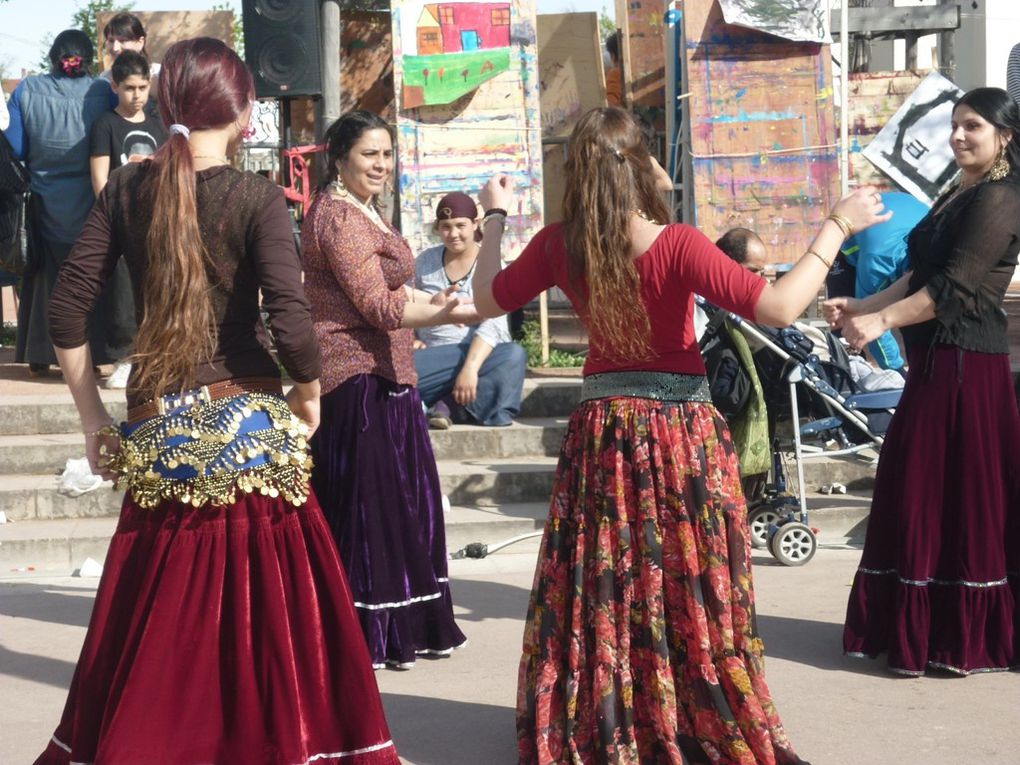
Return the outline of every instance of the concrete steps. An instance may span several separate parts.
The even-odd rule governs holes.
[[[44,396],[4,396],[4,412],[0,420],[0,508],[9,522],[0,526],[0,573],[21,569],[74,570],[87,556],[102,560],[123,496],[107,486],[73,499],[57,492],[56,478],[68,458],[83,457],[83,440],[70,396],[63,392]],[[492,543],[540,528],[546,516],[559,451],[569,415],[579,399],[580,378],[529,378],[525,384],[521,420],[506,428],[455,426],[445,431],[430,431],[443,491],[454,505],[446,516],[447,546],[451,553],[472,542]],[[810,490],[837,480],[855,491],[869,491],[875,468],[865,460],[826,459],[805,463],[805,482]],[[818,496],[826,525],[840,532],[853,527],[867,511],[858,502]],[[123,393],[103,390],[102,395],[118,419],[124,416]],[[812,512],[818,502],[811,500]]]

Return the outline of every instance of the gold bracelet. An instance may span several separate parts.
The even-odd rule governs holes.
[[[848,238],[852,236],[854,232],[854,227],[848,219],[840,215],[831,212],[827,219],[833,221],[840,228],[844,235],[844,238]]]
[[[834,261],[831,262],[827,260],[819,253],[811,249],[808,249],[805,254],[809,254],[814,256],[820,260],[825,265],[827,269],[831,269]]]
[[[103,436],[116,437],[120,437],[120,431],[112,418],[109,423],[98,429],[93,431],[84,431],[84,435],[86,438]]]

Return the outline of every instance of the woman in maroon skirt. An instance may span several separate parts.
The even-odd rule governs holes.
[[[880,197],[866,188],[840,201],[803,258],[774,286],[736,264],[691,225],[663,225],[670,215],[655,187],[655,166],[636,121],[624,110],[609,108],[590,111],[577,124],[568,145],[565,223],[545,227],[506,270],[499,272],[499,241],[507,211],[515,203],[506,177],[494,179],[482,192],[484,237],[473,285],[478,313],[490,317],[518,308],[554,284],[566,292],[592,337],[579,406],[572,415],[562,449],[526,623],[517,702],[519,754],[521,764],[737,763],[747,765],[801,762],[790,745],[764,679],[763,645],[755,627],[749,533],[737,457],[724,421],[712,405],[693,325],[694,293],[757,322],[790,325],[816,295],[846,235],[882,219]]]
[[[126,166],[112,174],[58,279],[50,304],[51,331],[64,375],[78,406],[92,469],[128,489],[62,719],[39,763],[164,763],[176,765],[286,765],[326,762],[348,765],[398,765],[365,644],[336,550],[309,483],[308,435],[318,422],[320,364],[286,206],[280,189],[254,174],[235,171],[228,162],[252,113],[253,81],[242,61],[219,40],[200,38],[177,43],[165,54],[160,81],[160,107],[171,136],[151,162]],[[85,334],[87,317],[121,254],[127,262],[142,317],[128,392],[128,422],[114,426],[98,394]],[[285,399],[259,311],[260,290],[274,330],[280,360],[296,383]]]
[[[416,381],[412,328],[479,320],[473,308],[448,298],[452,290],[435,296],[405,286],[414,276],[414,259],[407,243],[381,215],[376,202],[393,172],[393,144],[389,127],[381,118],[363,110],[342,115],[325,134],[329,181],[311,205],[302,228],[302,247],[313,322],[323,355],[322,425],[311,442],[316,465],[311,478],[337,542],[375,667],[411,668],[418,655],[446,655],[466,641],[455,622],[447,574],[445,531],[439,478]]]
[[[885,652],[891,671],[918,676],[930,669],[962,674],[1011,669],[1020,665],[1020,474],[1020,418],[1011,382],[1007,318],[1002,306],[1020,249],[1020,111],[1011,97],[999,88],[978,88],[964,95],[954,107],[950,144],[961,172],[959,183],[941,197],[908,237],[909,272],[886,290],[865,300],[839,299],[826,302],[826,317],[859,349],[889,328],[901,328],[908,352],[909,374],[882,450],[864,551],[850,595],[843,647],[851,655],[873,657]]]

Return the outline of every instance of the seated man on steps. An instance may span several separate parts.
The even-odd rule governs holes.
[[[522,347],[512,342],[505,315],[470,327],[449,325],[418,329],[415,357],[419,392],[428,412],[430,427],[444,429],[454,422],[467,422],[490,426],[508,426],[519,413],[527,358]],[[437,205],[435,229],[443,243],[423,251],[417,258],[415,285],[417,289],[433,294],[454,289],[465,297],[471,297],[471,279],[479,250],[477,205],[471,197],[458,191],[443,196]]]

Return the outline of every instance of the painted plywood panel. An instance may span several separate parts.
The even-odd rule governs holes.
[[[363,109],[379,115],[389,122],[394,121],[396,112],[394,95],[391,22],[389,13],[358,11],[351,11],[344,9],[341,13],[341,32],[340,85],[341,112]]]
[[[665,101],[665,37],[667,30],[664,19],[667,6],[673,6],[665,0],[616,0],[616,17],[624,35],[623,55],[626,80],[624,86],[633,109],[661,129],[664,117]]]
[[[131,11],[140,20],[146,32],[146,52],[152,62],[161,62],[166,50],[177,41],[202,36],[217,38],[234,48],[234,37],[233,30],[234,14],[230,11]],[[114,12],[102,12],[97,14],[97,26],[102,38],[102,30],[115,14]],[[112,58],[103,53],[103,69],[112,66]]]
[[[510,5],[510,67],[450,104],[408,107],[401,102],[396,117],[398,150],[401,230],[416,253],[437,241],[432,231],[435,205],[444,194],[458,189],[473,194],[496,172],[511,174],[517,190],[517,208],[510,210],[503,251],[506,258],[513,259],[542,224],[543,205],[537,43],[533,0],[513,0]],[[423,3],[409,0],[392,0],[394,83],[398,93],[402,91],[404,78],[403,15],[409,12],[419,19]]]
[[[694,222],[712,239],[738,225],[756,230],[768,246],[770,263],[789,262],[799,258],[838,195],[838,162],[829,49],[825,45],[787,42],[756,31],[726,24],[715,0],[688,0],[685,4],[686,59],[690,94],[687,104],[690,113]]]
[[[541,126],[543,140],[566,139],[581,116],[589,110],[606,104],[605,81],[597,13],[568,13],[564,14],[542,14],[537,17],[537,27]],[[564,190],[565,144],[557,142],[543,145],[544,217],[546,224],[562,220],[561,208]]]
[[[891,179],[863,157],[862,152],[889,121],[920,83],[925,74],[912,71],[888,71],[880,72],[854,73],[850,75],[849,90],[850,177],[852,186],[863,185],[875,185],[887,191],[897,188]]]

